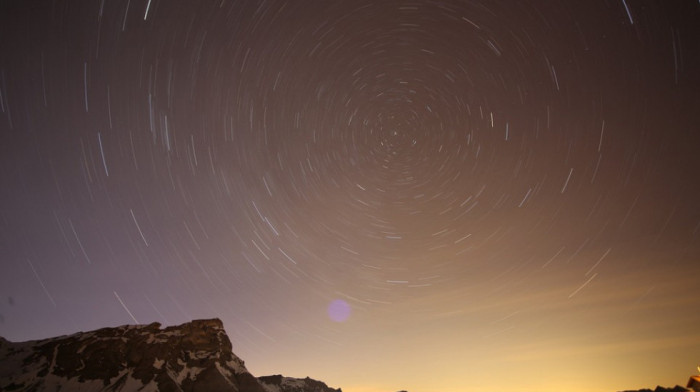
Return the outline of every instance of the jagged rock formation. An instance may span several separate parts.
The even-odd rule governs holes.
[[[37,392],[41,391],[168,392],[292,392],[337,392],[331,388],[316,389],[317,385],[326,385],[314,380],[304,378],[303,383],[285,382],[264,384],[248,372],[243,361],[232,352],[232,345],[219,319],[197,320],[177,326],[161,329],[158,323],[102,329],[49,339],[17,343],[0,338],[0,391]],[[306,385],[301,389],[285,389],[288,385]]]
[[[324,383],[307,377],[303,379],[296,378],[284,377],[281,375],[273,375],[271,376],[264,376],[258,378],[261,383],[267,392],[342,392],[341,388],[335,389],[329,387]]]

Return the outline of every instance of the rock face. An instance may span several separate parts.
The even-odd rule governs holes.
[[[0,390],[29,392],[52,391],[89,391],[120,392],[134,391],[153,392],[271,392],[260,381],[248,372],[243,361],[232,352],[232,345],[219,319],[197,320],[177,326],[161,329],[158,323],[102,329],[49,339],[17,343],[0,338]],[[304,383],[313,389],[295,389],[292,391],[334,391],[318,381],[305,378]],[[328,389],[315,389],[317,383]],[[289,389],[279,389],[279,392],[285,392]]]

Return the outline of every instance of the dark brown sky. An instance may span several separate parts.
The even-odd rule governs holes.
[[[309,375],[348,392],[497,390],[517,382],[524,391],[605,391],[682,384],[700,361],[700,297],[697,292],[700,269],[700,4],[696,1],[611,0],[607,1],[176,1],[148,0],[27,2],[0,0],[0,335],[18,341],[135,322],[174,324],[195,318],[221,317],[238,353],[255,374]]]

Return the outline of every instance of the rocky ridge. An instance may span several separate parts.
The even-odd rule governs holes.
[[[658,386],[654,389],[648,389],[632,390],[620,391],[623,392],[686,392],[689,390],[679,385],[674,386],[676,387],[670,388],[669,388]]]
[[[232,346],[220,319],[194,321],[162,329],[159,323],[121,326],[47,339],[16,343],[0,338],[0,391],[37,392],[41,391],[168,392],[182,391],[195,392],[342,392],[328,387],[323,383],[309,378],[297,379],[279,376],[255,377],[246,369],[244,362],[232,352]]]
[[[258,379],[267,392],[342,392],[342,389],[335,389],[328,387],[325,383],[307,377],[303,379],[287,377],[280,375],[258,377]]]

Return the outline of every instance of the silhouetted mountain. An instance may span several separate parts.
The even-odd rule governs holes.
[[[259,377],[258,379],[266,390],[269,392],[342,392],[341,388],[335,389],[329,387],[324,383],[307,377],[303,379],[286,377],[278,375],[277,375]]]
[[[685,392],[689,391],[689,390],[685,388],[678,385],[674,386],[676,387],[671,388],[667,388],[659,386],[657,386],[654,390],[650,389],[631,390],[621,391],[622,392]]]
[[[0,391],[36,392],[40,391],[163,392],[342,392],[328,387],[324,383],[310,379],[295,379],[279,376],[262,377],[260,381],[248,372],[243,361],[232,352],[232,345],[219,319],[197,320],[177,326],[161,329],[158,323],[102,329],[53,338],[19,343],[10,342],[0,337]]]

